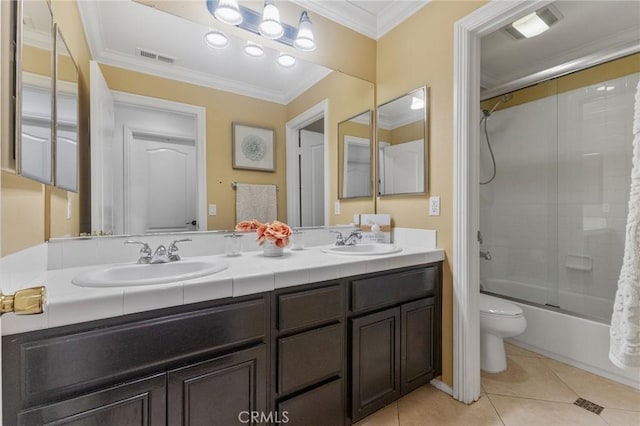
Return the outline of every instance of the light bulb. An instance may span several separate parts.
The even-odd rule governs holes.
[[[220,21],[227,24],[232,25],[239,25],[243,20],[242,14],[240,12],[239,6],[237,0],[219,0],[218,5],[213,15]]]
[[[299,49],[305,51],[311,51],[316,48],[312,27],[312,23],[306,11],[302,12],[300,19],[297,36],[294,42],[294,46]]]
[[[289,68],[294,66],[296,62],[296,60],[293,56],[286,53],[282,53],[278,58],[278,63],[282,66],[286,68]]]
[[[257,44],[250,41],[248,41],[244,48],[244,52],[248,55],[254,57],[260,57],[264,55],[264,51],[263,47]]]
[[[262,22],[260,23],[259,28],[260,33],[265,37],[271,39],[276,39],[281,37],[284,33],[284,29],[280,22],[280,16],[279,11],[272,0],[265,0]]]

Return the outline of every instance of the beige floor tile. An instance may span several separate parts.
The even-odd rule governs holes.
[[[613,408],[625,410],[640,411],[640,391],[636,390],[632,388],[557,361],[545,358],[544,362],[568,385],[581,397],[595,403],[607,408]]]
[[[539,358],[544,358],[544,356],[517,346],[509,343],[505,342],[505,350],[507,355],[524,356]]]
[[[394,402],[366,417],[360,421],[353,426],[398,426],[398,409],[397,402]]]
[[[507,371],[498,374],[482,373],[481,377],[483,389],[489,394],[495,394],[560,402],[573,403],[578,397],[545,363],[546,359],[531,357],[508,356],[508,366]]]
[[[599,416],[583,409],[572,404],[511,397],[496,395],[489,395],[490,399],[497,411],[505,426],[595,426],[606,426],[606,422]]]
[[[607,423],[610,426],[636,426],[640,425],[640,412],[634,411],[619,410],[615,409],[605,408],[600,415]]]
[[[499,426],[503,425],[486,395],[481,396],[480,400],[470,405],[463,404],[455,400],[450,396],[427,384],[398,400],[398,407],[400,426],[422,426],[426,425],[449,426]]]

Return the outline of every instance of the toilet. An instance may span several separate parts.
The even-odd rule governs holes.
[[[498,373],[506,370],[507,366],[504,343],[503,339],[507,337],[513,337],[522,333],[526,328],[527,323],[521,308],[507,300],[480,293],[480,326],[481,366],[481,370],[490,373]]]

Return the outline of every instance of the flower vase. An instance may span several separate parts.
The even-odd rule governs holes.
[[[284,252],[282,247],[278,247],[274,242],[266,240],[262,245],[263,251],[263,255],[266,257],[276,257],[283,256]]]

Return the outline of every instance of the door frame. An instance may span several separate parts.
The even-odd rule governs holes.
[[[324,100],[290,120],[285,125],[286,139],[286,165],[287,205],[287,223],[293,227],[300,227],[300,179],[299,175],[300,171],[298,156],[300,152],[298,144],[298,131],[319,119],[324,118],[324,197],[325,201],[324,210],[324,220],[325,226],[329,225],[330,212],[329,205],[329,184],[330,180],[329,171],[329,107],[328,98]]]
[[[114,105],[123,105],[144,108],[162,112],[177,113],[191,115],[195,116],[196,124],[195,144],[196,150],[196,181],[198,185],[196,199],[196,212],[197,224],[196,231],[207,231],[207,179],[206,156],[206,108],[194,105],[165,100],[112,90],[114,101]],[[135,128],[135,132],[142,133],[154,133],[152,129]]]
[[[480,41],[482,37],[510,23],[519,15],[532,12],[552,2],[548,0],[519,0],[515,1],[492,1],[456,22],[454,26],[454,114],[453,121],[454,149],[453,153],[454,185],[453,201],[454,217],[452,266],[453,288],[453,398],[465,403],[471,403],[480,398],[480,340],[479,317],[479,244],[476,237],[479,227],[479,149],[480,133],[479,129],[480,115]]]

